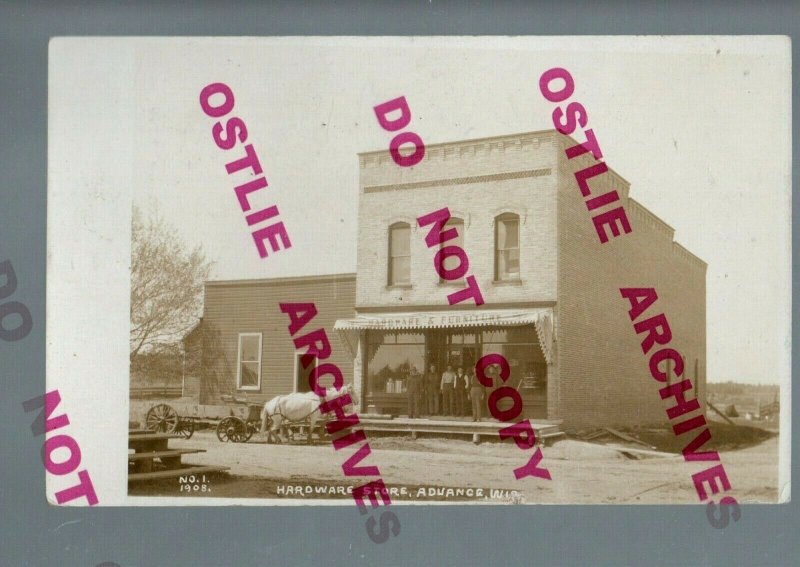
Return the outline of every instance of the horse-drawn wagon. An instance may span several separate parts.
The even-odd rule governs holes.
[[[187,439],[191,438],[195,430],[206,429],[214,429],[220,442],[247,442],[260,427],[261,404],[252,404],[244,400],[227,396],[222,399],[231,405],[218,406],[189,404],[177,402],[156,404],[148,409],[144,419],[144,427],[152,432],[180,435]]]
[[[280,443],[282,434],[292,441],[299,435],[304,435],[310,444],[315,428],[319,427],[320,438],[327,434],[324,425],[329,419],[318,410],[322,399],[311,392],[277,396],[264,404],[254,404],[247,399],[228,395],[221,396],[226,405],[202,405],[176,402],[156,404],[149,408],[144,419],[144,427],[153,432],[181,435],[188,440],[196,430],[213,428],[220,442],[248,442],[256,432],[266,433],[268,443],[274,438]]]

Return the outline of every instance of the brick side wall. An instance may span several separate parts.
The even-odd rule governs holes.
[[[662,401],[657,391],[662,385],[649,375],[648,362],[640,347],[641,336],[636,336],[628,315],[629,303],[620,296],[620,287],[655,287],[660,299],[638,320],[664,312],[673,332],[672,346],[686,358],[685,376],[695,379],[695,357],[697,361],[701,396],[705,395],[706,328],[705,311],[705,264],[674,242],[672,229],[628,196],[628,183],[612,172],[594,178],[589,182],[593,195],[599,195],[613,187],[623,196],[620,202],[626,209],[633,232],[601,244],[574,178],[574,172],[595,162],[586,155],[568,162],[562,151],[576,142],[555,133],[559,140],[560,150],[558,206],[558,238],[559,252],[557,338],[559,358],[559,412],[567,425],[664,425],[667,421],[664,411],[668,404]]]
[[[429,228],[416,228],[416,218],[447,206],[452,216],[464,219],[464,247],[470,262],[469,275],[475,275],[487,304],[517,302],[554,302],[556,295],[555,152],[552,136],[532,134],[428,146],[424,160],[419,165],[409,168],[398,167],[390,158],[388,151],[360,155],[359,233],[357,267],[357,308],[393,308],[435,306],[448,306],[447,295],[463,288],[463,284],[441,284],[432,262],[436,249],[428,249],[425,240]],[[505,211],[520,215],[521,283],[494,283],[494,218]],[[411,288],[387,288],[388,244],[388,227],[399,220],[411,224]],[[454,308],[469,308],[474,304],[470,300]]]
[[[347,383],[353,382],[353,358],[333,327],[336,319],[352,317],[355,298],[355,277],[351,274],[345,275],[278,279],[270,281],[255,280],[251,282],[208,282],[205,289],[204,314],[202,325],[203,345],[199,399],[200,404],[220,404],[223,393],[246,397],[256,404],[294,390],[295,349],[288,331],[289,317],[280,311],[278,304],[282,302],[315,302],[319,314],[299,334],[303,334],[324,326],[330,341],[333,353],[329,360],[340,368]],[[238,333],[262,332],[261,391],[236,391],[237,372]]]

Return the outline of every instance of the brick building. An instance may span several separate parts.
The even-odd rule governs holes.
[[[356,275],[249,282],[208,282],[203,326],[218,326],[228,363],[217,369],[221,376],[232,376],[231,363],[242,358],[241,332],[269,333],[269,347],[260,354],[259,394],[267,397],[297,388],[296,355],[287,334],[285,317],[276,307],[290,293],[298,293],[299,301],[315,300],[332,341],[337,363],[352,381],[364,407],[395,414],[406,413],[405,381],[413,366],[422,371],[433,363],[439,372],[447,365],[469,367],[483,354],[500,351],[510,363],[512,384],[520,388],[528,417],[560,419],[569,424],[653,424],[665,421],[663,407],[627,315],[628,303],[620,297],[619,287],[655,287],[659,294],[656,313],[667,312],[673,332],[673,346],[686,357],[686,375],[696,381],[700,402],[705,392],[705,263],[674,241],[672,228],[628,196],[629,184],[612,170],[590,181],[595,195],[616,188],[634,231],[601,245],[572,174],[594,162],[588,154],[568,161],[563,151],[577,142],[552,130],[426,146],[425,160],[412,168],[397,167],[387,150],[360,154],[359,232]],[[442,282],[433,267],[434,252],[424,242],[429,228],[418,228],[416,218],[447,206],[461,245],[469,256],[469,275],[475,275],[485,302],[477,308],[471,301],[450,306],[446,296],[464,287],[464,282]],[[219,389],[220,379],[203,378],[198,384],[215,383]]]

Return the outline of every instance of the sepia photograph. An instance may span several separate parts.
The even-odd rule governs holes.
[[[778,37],[64,39],[51,44],[51,169],[67,173],[51,178],[52,220],[81,215],[80,235],[48,244],[63,251],[92,248],[111,289],[100,298],[83,288],[80,297],[98,319],[114,314],[103,335],[84,345],[55,341],[55,350],[109,349],[109,361],[84,374],[85,384],[103,381],[115,402],[101,418],[115,427],[113,448],[93,458],[115,460],[114,500],[128,505],[281,504],[538,504],[687,504],[700,506],[715,527],[739,518],[741,504],[789,501],[790,261],[790,45]],[[78,117],[63,114],[75,78],[107,84],[108,100],[91,122],[94,128],[126,131],[113,177],[102,188],[69,167]],[[56,338],[67,321],[59,286],[76,286],[68,261],[49,262],[48,317]],[[79,193],[88,205],[69,215],[58,206]],[[48,369],[48,386],[58,386],[59,374]],[[113,207],[114,221],[95,220]],[[98,391],[71,405],[88,406]]]

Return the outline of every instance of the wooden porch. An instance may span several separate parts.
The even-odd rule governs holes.
[[[446,417],[417,418],[382,416],[363,414],[359,417],[364,431],[369,435],[370,433],[385,434],[390,433],[410,435],[414,438],[421,435],[433,436],[444,435],[470,438],[475,442],[482,440],[499,439],[498,434],[499,430],[512,424],[485,417],[481,422],[474,422],[469,418]],[[549,445],[558,440],[566,437],[565,433],[561,431],[561,421],[531,420],[531,424],[535,432],[538,444]]]

